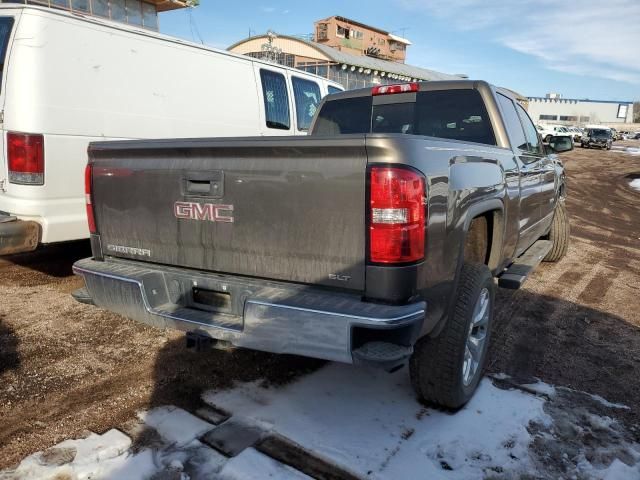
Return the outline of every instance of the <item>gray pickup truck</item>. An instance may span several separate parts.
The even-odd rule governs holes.
[[[445,407],[458,408],[470,399],[482,375],[494,309],[495,285],[517,289],[541,260],[556,261],[566,253],[570,229],[564,205],[565,178],[562,164],[555,153],[573,148],[569,137],[554,137],[545,147],[529,117],[510,92],[479,81],[445,81],[374,87],[330,95],[321,102],[307,137],[278,137],[106,142],[90,145],[86,181],[93,258],[77,261],[73,271],[84,278],[86,287],[73,294],[77,299],[151,325],[185,330],[190,343],[234,346],[279,353],[296,354],[342,362],[375,365],[391,370],[408,363],[414,388],[421,399]]]

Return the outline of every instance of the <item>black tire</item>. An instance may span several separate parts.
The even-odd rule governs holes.
[[[471,399],[481,379],[486,361],[494,310],[495,284],[491,273],[487,265],[465,263],[462,268],[458,287],[455,293],[455,303],[443,329],[438,336],[433,338],[425,336],[416,343],[409,367],[412,385],[419,399],[440,407],[451,409],[459,409]],[[479,360],[473,375],[469,375],[465,384],[463,371],[468,335],[476,329],[471,326],[476,306],[485,290],[489,300],[487,320],[483,327],[485,336],[478,356]],[[477,335],[482,332],[478,328]]]
[[[570,224],[566,208],[563,201],[559,201],[556,207],[552,224],[547,239],[551,240],[553,244],[552,248],[543,260],[547,262],[557,262],[566,255],[570,240]]]

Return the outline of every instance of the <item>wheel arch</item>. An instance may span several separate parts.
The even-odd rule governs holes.
[[[502,248],[504,241],[504,228],[505,224],[504,213],[504,206],[501,200],[497,199],[493,199],[487,201],[481,202],[472,206],[467,210],[464,223],[463,236],[463,240],[461,243],[461,250],[456,271],[456,277],[458,276],[463,263],[465,259],[465,252],[470,236],[474,234],[473,229],[474,221],[481,218],[485,218],[487,223],[485,260],[481,263],[487,264],[495,276],[495,270],[500,267],[502,252]]]

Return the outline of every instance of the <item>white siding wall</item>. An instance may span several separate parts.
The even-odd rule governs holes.
[[[534,122],[582,124],[587,123],[628,123],[632,122],[633,114],[633,104],[628,104],[626,118],[617,118],[620,103],[575,100],[563,99],[544,99],[530,98],[528,104],[528,111]],[[539,115],[558,115],[557,120],[541,120]],[[560,116],[571,116],[578,117],[578,121],[564,121],[560,120]],[[588,121],[581,121],[580,117],[589,117]]]

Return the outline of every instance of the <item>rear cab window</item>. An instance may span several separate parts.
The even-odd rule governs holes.
[[[321,98],[320,86],[316,82],[293,76],[292,82],[296,112],[297,127],[299,131],[304,131],[308,130],[316,111]]]
[[[387,101],[376,105],[371,96],[357,97],[326,102],[319,113],[313,133],[319,135],[330,135],[350,133],[397,133],[419,135],[491,145],[496,145],[496,139],[483,101],[478,91],[471,89],[445,90],[422,91],[415,94],[397,94],[398,103]],[[414,95],[415,101],[406,101],[413,98],[405,95]]]
[[[4,86],[2,83],[2,77],[4,73],[6,57],[10,37],[11,33],[14,23],[14,17],[0,17],[0,92]]]
[[[343,90],[334,86],[330,85],[328,87],[328,94],[332,94],[342,92]]]
[[[283,74],[269,70],[261,69],[260,74],[264,103],[266,127],[276,129],[289,130],[291,125],[289,105],[289,100],[286,80]]]
[[[312,134],[317,135],[327,135],[358,134],[369,133],[371,129],[371,120],[372,98],[371,96],[356,97],[325,102],[322,107],[315,122]]]

